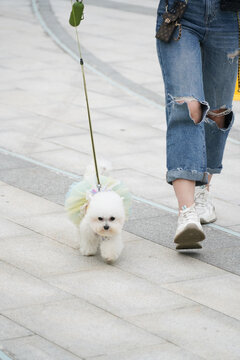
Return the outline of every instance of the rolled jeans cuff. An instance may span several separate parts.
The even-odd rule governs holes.
[[[213,168],[207,168],[207,172],[210,174],[220,174],[222,170],[222,167],[220,168],[211,169]]]
[[[200,172],[196,170],[188,170],[175,169],[167,171],[166,179],[168,183],[172,185],[173,181],[178,179],[182,179],[195,181],[197,186],[204,185],[208,184],[208,173],[206,172]]]

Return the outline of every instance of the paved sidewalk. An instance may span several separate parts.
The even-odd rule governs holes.
[[[60,48],[63,44],[76,53],[74,31],[68,24],[70,4],[67,0],[17,1],[1,0],[0,9],[1,56],[0,61],[0,320],[0,360],[72,360],[76,359],[107,360],[240,360],[240,310],[239,251],[240,243],[239,180],[240,132],[238,104],[234,104],[236,111],[235,128],[227,145],[223,174],[214,180],[212,188],[218,213],[218,227],[206,227],[207,238],[202,251],[180,253],[175,251],[172,241],[176,219],[176,204],[172,189],[165,181],[165,126],[163,102],[163,85],[155,51],[154,28],[157,1],[141,1],[89,0],[86,6],[85,19],[80,28],[85,61],[90,103],[98,153],[112,161],[115,175],[127,184],[135,196],[131,218],[124,230],[125,247],[121,258],[112,266],[103,263],[100,257],[83,257],[79,255],[76,233],[74,228],[67,218],[62,205],[69,185],[81,175],[91,158],[87,119],[78,62]],[[59,46],[45,32],[46,26],[59,42]]]
[[[240,329],[239,295],[240,291],[239,277],[215,267],[177,253],[177,252],[125,232],[125,249],[119,261],[113,266],[105,265],[99,257],[85,257],[79,256],[76,239],[72,226],[68,221],[61,206],[37,196],[8,185],[1,183],[0,194],[2,199],[1,216],[0,309],[0,336],[2,348],[16,359],[24,360],[41,359],[154,359],[238,359],[240,351],[239,335]]]

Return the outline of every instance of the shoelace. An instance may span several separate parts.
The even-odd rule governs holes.
[[[207,198],[208,194],[206,192],[205,188],[201,189],[199,189],[195,197],[195,203],[199,206],[203,207],[206,206]]]
[[[181,222],[181,220],[183,221],[187,221],[185,220],[189,221],[193,220],[196,221],[197,219],[197,217],[196,212],[194,207],[190,208],[189,207],[187,211],[181,211],[180,213],[180,217],[179,218]]]

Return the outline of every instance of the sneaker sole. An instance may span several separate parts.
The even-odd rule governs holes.
[[[177,245],[176,249],[180,250],[181,249],[201,249],[202,247],[199,243],[199,242],[204,240],[205,238],[205,234],[194,224],[188,224],[184,230],[175,237],[174,242],[179,245]]]
[[[202,218],[200,218],[200,223],[203,224],[207,224],[215,222],[217,219],[217,217],[212,218],[207,220]]]

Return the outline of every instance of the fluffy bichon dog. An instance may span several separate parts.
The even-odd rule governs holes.
[[[113,262],[119,257],[122,251],[123,247],[122,235],[121,234],[125,219],[125,212],[123,204],[123,200],[115,191],[100,191],[92,197],[84,217],[80,224],[80,250],[82,255],[95,255],[100,244],[100,250],[102,258],[107,262]]]
[[[100,177],[101,189],[99,192],[96,183],[96,177],[91,175],[88,168],[81,182],[73,184],[66,197],[65,207],[71,220],[79,227],[80,253],[86,256],[95,255],[100,247],[101,255],[105,262],[112,263],[118,259],[123,249],[122,230],[125,221],[129,213],[131,204],[131,196],[127,188],[120,182],[115,179],[101,175]]]

